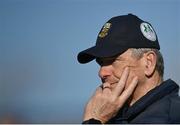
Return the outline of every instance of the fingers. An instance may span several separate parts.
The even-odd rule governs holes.
[[[137,85],[138,81],[138,77],[136,77],[138,76],[134,77],[132,81],[126,90],[124,90],[119,98],[119,103],[123,105],[126,100],[130,97],[134,90]]]
[[[102,86],[100,86],[97,88],[96,89],[92,96],[90,97],[93,98],[98,95],[102,93],[103,89],[102,90]]]
[[[127,81],[127,80],[129,73],[129,69],[130,68],[126,67],[123,72],[119,81],[117,84],[116,88],[115,88],[113,93],[114,93],[115,96],[119,96],[123,90]]]
[[[110,94],[111,92],[110,87],[110,83],[104,83],[104,84],[98,87],[95,92],[94,95],[103,94],[101,93],[106,94]]]
[[[100,93],[102,93],[103,89],[100,85],[96,90],[95,92],[95,96],[96,95]]]
[[[100,91],[104,94],[106,94],[106,95],[111,93],[110,86],[111,86],[110,83],[106,82],[101,85],[102,91]]]
[[[103,89],[108,88],[110,88],[111,84],[110,86],[110,83],[107,82],[103,83],[102,87],[103,85]]]

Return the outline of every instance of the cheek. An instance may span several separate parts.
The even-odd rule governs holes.
[[[131,71],[130,71],[128,79],[126,84],[126,88],[130,85],[133,79],[133,78],[137,76],[138,78],[138,84],[142,82],[143,80],[144,82],[145,76],[142,69],[131,69]]]
[[[141,68],[137,66],[138,65],[136,61],[134,64],[136,64],[136,66],[131,66],[130,68],[130,72],[126,83],[125,88],[127,88],[132,81],[132,79],[136,76],[138,76],[138,79],[142,79],[144,75],[143,74],[143,69],[141,69]],[[120,80],[122,73],[125,68],[125,67],[130,66],[126,63],[125,65],[124,63],[122,64],[114,65],[114,70],[113,74],[115,78],[116,76],[116,79]]]
[[[114,71],[115,72],[113,72],[116,77],[120,79],[121,76],[123,71],[127,65],[123,64],[115,64],[113,65]]]
[[[138,76],[138,79],[141,73],[138,71],[140,70],[130,69],[130,71],[126,84],[125,88],[127,88],[131,83],[134,77]]]
[[[120,65],[114,66],[114,73],[113,71],[114,77],[116,77],[119,81],[124,70],[128,65],[126,64],[122,64]],[[131,82],[132,77],[135,76],[133,72],[132,72],[130,68],[130,74],[129,72],[128,80],[126,84],[128,85],[129,83],[130,80]]]

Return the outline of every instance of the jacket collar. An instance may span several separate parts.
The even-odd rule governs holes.
[[[109,121],[110,123],[111,121],[116,123],[117,122],[119,123],[121,120],[121,123],[128,123],[128,121],[130,121],[146,108],[150,106],[153,103],[157,101],[163,97],[171,93],[172,92],[178,93],[179,89],[179,87],[173,80],[169,79],[163,82],[158,86],[151,90],[145,95],[142,97],[135,103],[130,107],[126,104],[124,106],[114,118]]]
[[[145,108],[149,106],[153,103],[159,100],[163,97],[171,93],[172,92],[177,92],[178,94],[179,87],[173,80],[169,79],[165,81],[158,86],[151,90],[145,95],[135,103],[135,104],[128,108],[128,111],[125,113],[125,117],[128,119],[130,119],[134,117],[139,113],[143,111]]]

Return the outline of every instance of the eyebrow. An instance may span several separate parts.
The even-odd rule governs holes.
[[[117,58],[117,56],[113,56],[111,57],[107,57],[99,58],[95,58],[98,60],[112,60]]]
[[[126,59],[120,56],[115,59],[117,60],[124,60]]]

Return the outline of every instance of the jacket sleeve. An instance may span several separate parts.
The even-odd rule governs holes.
[[[87,120],[82,122],[82,124],[102,124],[101,121],[97,120],[92,118],[92,119]]]

